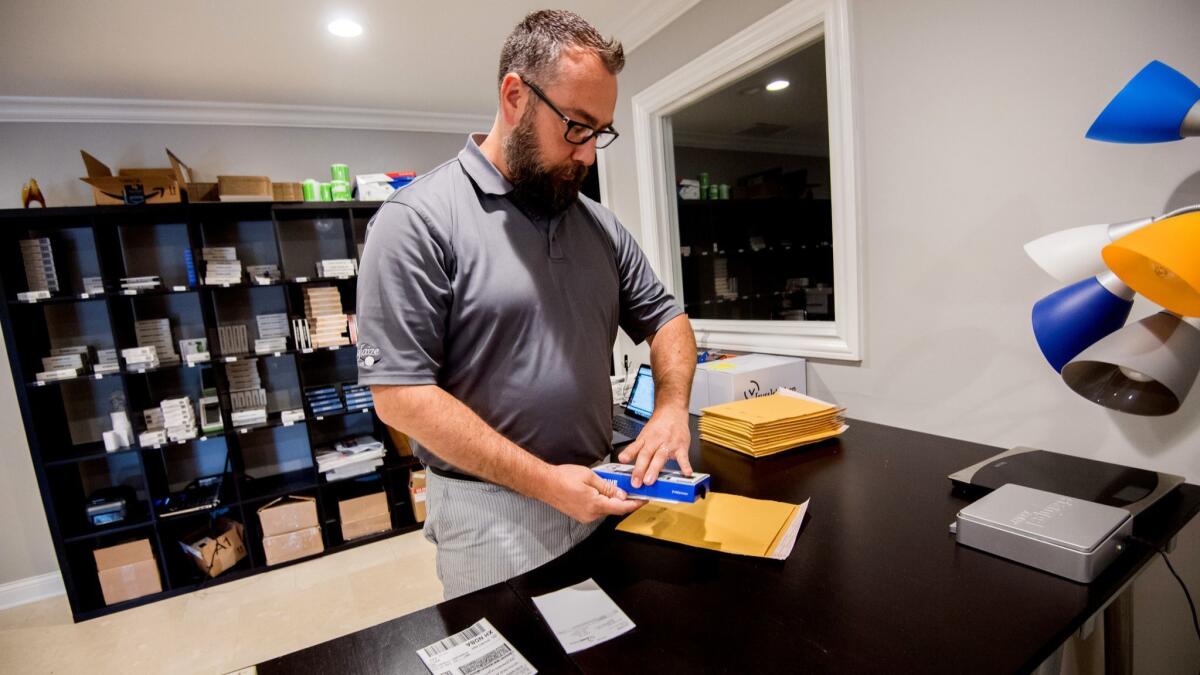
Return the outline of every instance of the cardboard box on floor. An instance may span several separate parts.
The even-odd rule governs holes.
[[[167,168],[120,168],[115,175],[109,167],[85,151],[81,152],[87,176],[80,179],[92,186],[95,203],[100,205],[180,203],[190,179],[190,169],[168,149],[167,153],[171,166]]]
[[[312,555],[324,550],[314,497],[289,496],[276,499],[257,509],[263,533],[262,543],[268,566]]]
[[[417,523],[423,523],[426,518],[426,486],[427,476],[424,470],[410,472],[409,490],[414,516]]]
[[[194,561],[200,570],[211,577],[215,577],[234,566],[247,555],[244,543],[244,529],[242,524],[226,518],[219,518],[213,526],[204,528],[187,536],[180,542],[180,546]]]
[[[98,549],[93,552],[97,567],[98,575],[105,603],[109,605],[155,593],[161,592],[162,588],[157,563],[148,539],[142,539],[119,545]]]
[[[389,530],[391,526],[391,519],[385,492],[381,491],[370,495],[339,501],[339,509],[343,539],[348,541],[365,536]]]

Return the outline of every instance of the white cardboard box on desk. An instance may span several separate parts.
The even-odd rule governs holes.
[[[731,358],[698,364],[695,372],[688,412],[698,416],[703,408],[717,404],[769,395],[783,387],[806,395],[806,359],[792,357],[757,354],[749,354]]]

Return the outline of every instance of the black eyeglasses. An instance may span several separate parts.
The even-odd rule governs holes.
[[[564,139],[571,144],[582,145],[595,138],[597,149],[602,149],[610,145],[619,135],[617,131],[610,126],[603,129],[598,129],[583,123],[571,119],[557,108],[536,85],[522,79],[525,84],[567,125],[564,134]]]

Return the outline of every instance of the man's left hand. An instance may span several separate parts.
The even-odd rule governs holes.
[[[665,410],[660,407],[654,413],[637,438],[619,453],[618,458],[621,463],[634,463],[631,482],[635,488],[653,484],[667,461],[675,459],[684,475],[690,476],[692,472],[688,455],[691,439],[686,408],[677,410]]]

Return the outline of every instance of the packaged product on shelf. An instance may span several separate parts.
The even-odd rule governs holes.
[[[289,496],[276,499],[257,509],[263,536],[262,542],[267,564],[274,565],[324,551],[314,498],[305,496]]]

